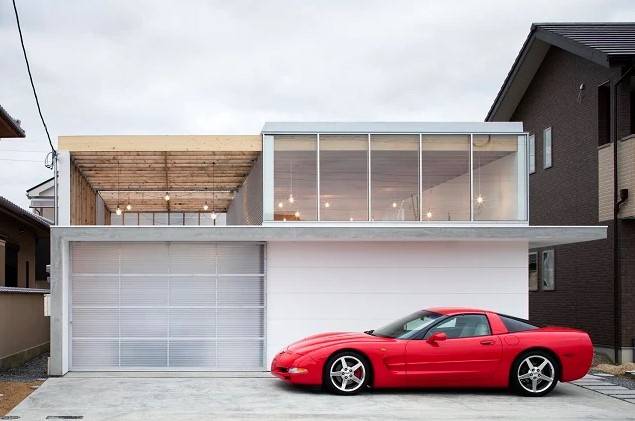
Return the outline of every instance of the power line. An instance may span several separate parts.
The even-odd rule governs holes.
[[[36,103],[38,111],[40,117],[46,133],[48,141],[52,151],[53,160],[55,159],[57,154],[55,149],[52,143],[50,135],[42,113],[41,108],[32,75],[26,51],[20,23],[19,16],[15,0],[12,1],[14,10],[22,49],[28,73],[30,82],[32,88]],[[45,165],[49,168],[53,169],[53,164],[49,167],[46,163]]]

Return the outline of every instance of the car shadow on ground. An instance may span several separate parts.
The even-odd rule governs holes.
[[[450,394],[459,396],[464,395],[481,396],[485,397],[490,396],[502,397],[506,396],[510,397],[532,399],[537,399],[534,397],[524,397],[516,394],[508,389],[492,388],[405,388],[375,389],[369,388],[359,394],[368,394],[376,396],[405,395],[446,395]],[[338,396],[331,394],[318,386],[313,386],[295,385],[285,382],[275,382],[274,387],[282,392],[304,395],[325,395]],[[558,386],[550,393],[541,399],[552,397],[562,397],[572,394],[563,388]]]

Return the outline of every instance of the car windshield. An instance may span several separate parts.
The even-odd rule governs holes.
[[[443,315],[426,310],[422,310],[411,314],[373,331],[372,330],[372,335],[382,337],[400,339],[410,339],[427,326]]]

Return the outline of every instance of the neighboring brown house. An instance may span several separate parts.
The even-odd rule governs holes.
[[[45,267],[50,261],[49,245],[50,241],[50,221],[29,212],[0,196],[0,286],[27,288],[48,288]]]
[[[49,320],[44,313],[44,294],[48,293],[48,285],[45,267],[50,261],[49,243],[50,229],[48,221],[23,209],[0,196],[0,371],[16,366],[48,350],[50,333]]]
[[[575,326],[588,331],[597,347],[624,361],[632,361],[635,333],[635,198],[635,84],[635,23],[571,23],[567,24],[534,24],[485,121],[522,121],[529,134],[529,225],[608,225],[608,239],[532,250],[529,255],[529,311],[531,319],[540,322]],[[619,190],[629,189],[631,197],[622,204],[617,219],[618,243],[614,243],[614,201],[619,201],[619,194],[614,195],[613,146],[618,143]],[[617,254],[619,263],[613,261]]]
[[[20,120],[15,120],[7,113],[5,109],[0,106],[0,140],[3,138],[25,138],[25,132],[20,126]]]

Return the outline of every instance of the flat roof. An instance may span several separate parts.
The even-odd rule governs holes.
[[[266,122],[262,130],[262,134],[291,134],[314,133],[415,133],[498,133],[523,133],[523,122]]]
[[[276,226],[219,226],[213,227],[191,226],[57,226],[51,227],[52,238],[63,239],[70,241],[128,241],[155,242],[159,241],[188,242],[218,241],[237,242],[294,241],[300,242],[327,241],[510,241],[527,242],[530,248],[538,248],[604,239],[607,235],[607,226],[526,226],[498,225],[476,226],[423,226],[419,224],[379,225],[372,223],[354,223],[355,227],[347,223],[285,224],[281,223]]]

